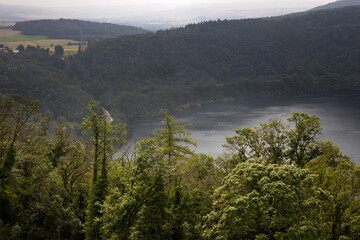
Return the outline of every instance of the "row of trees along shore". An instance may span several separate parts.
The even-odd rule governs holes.
[[[226,138],[223,155],[217,158],[193,151],[196,145],[191,139],[191,134],[186,127],[164,111],[164,128],[157,130],[152,138],[143,139],[135,145],[134,149],[123,147],[126,143],[126,127],[123,123],[112,124],[106,117],[101,107],[95,102],[89,104],[88,113],[81,126],[82,134],[74,135],[74,128],[71,124],[64,122],[57,125],[53,134],[49,126],[49,118],[39,112],[39,101],[13,94],[1,99],[0,107],[0,239],[258,239],[360,239],[360,169],[330,141],[320,141],[321,129],[318,117],[302,113],[293,113],[286,124],[275,119],[255,127],[235,130],[236,136]],[[123,151],[114,154],[122,146]]]

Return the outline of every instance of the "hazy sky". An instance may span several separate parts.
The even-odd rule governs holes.
[[[263,6],[268,7],[274,2],[282,2],[287,3],[291,2],[295,5],[297,3],[300,5],[305,5],[309,4],[314,3],[314,5],[327,3],[336,1],[334,0],[0,0],[0,4],[12,5],[35,6],[49,7],[60,6],[109,6],[122,5],[145,4],[154,4],[177,5],[199,4],[214,3],[220,3],[229,2],[240,3],[244,3],[248,2],[253,4],[256,2],[261,2]]]

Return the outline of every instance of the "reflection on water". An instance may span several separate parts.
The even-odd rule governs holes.
[[[202,152],[216,157],[222,153],[222,144],[224,144],[226,136],[234,136],[233,129],[239,129],[243,127],[253,127],[263,122],[267,122],[269,118],[276,118],[281,119],[285,122],[288,117],[294,112],[302,112],[317,115],[320,119],[324,134],[323,139],[328,139],[332,141],[337,145],[341,147],[342,152],[348,155],[356,162],[360,165],[360,95],[354,95],[350,96],[322,97],[309,96],[287,97],[277,97],[254,99],[250,99],[236,102],[207,104],[200,107],[190,109],[179,113],[173,114],[177,120],[181,120],[185,124],[193,124],[189,129],[192,131],[192,139],[198,143],[197,152]],[[146,137],[152,137],[155,128],[163,128],[162,117],[138,120],[132,124],[133,134],[130,140],[133,143]]]

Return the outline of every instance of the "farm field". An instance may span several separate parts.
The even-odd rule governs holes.
[[[2,29],[0,30],[1,32],[0,38],[2,37],[6,37],[14,35],[18,35],[22,33],[20,31],[16,31],[11,29]]]
[[[1,34],[0,35],[0,42],[3,43],[7,43],[18,42],[23,41],[21,42],[30,41],[44,40],[48,38],[45,36],[36,36],[22,35],[20,31],[16,31],[9,29],[2,29],[1,31],[0,29]]]
[[[78,49],[78,45],[68,45],[68,43],[76,44],[80,42],[69,39],[49,39],[45,36],[32,36],[21,34],[21,31],[16,31],[9,29],[2,29],[0,32],[0,42],[11,49],[14,49],[21,44],[25,46],[25,47],[29,45],[34,46],[38,45],[43,48],[49,48],[51,52],[54,52],[54,46],[59,45],[63,46],[65,55],[70,55],[76,53]]]

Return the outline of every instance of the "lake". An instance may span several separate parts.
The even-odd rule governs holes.
[[[294,112],[302,112],[315,115],[319,117],[323,132],[322,140],[330,140],[340,147],[342,152],[350,156],[353,161],[360,165],[360,95],[322,96],[271,97],[252,99],[248,99],[234,102],[205,104],[200,107],[194,107],[182,112],[178,112],[172,115],[178,120],[182,120],[183,124],[193,124],[189,129],[192,133],[192,139],[198,143],[196,151],[208,154],[215,157],[221,155],[223,145],[227,136],[234,136],[233,130],[245,127],[254,127],[261,123],[267,122],[271,118],[276,118],[281,119],[285,122],[288,117]],[[147,137],[152,137],[155,128],[159,129],[163,127],[162,116],[137,120],[132,123],[132,135],[129,143],[133,143]]]

